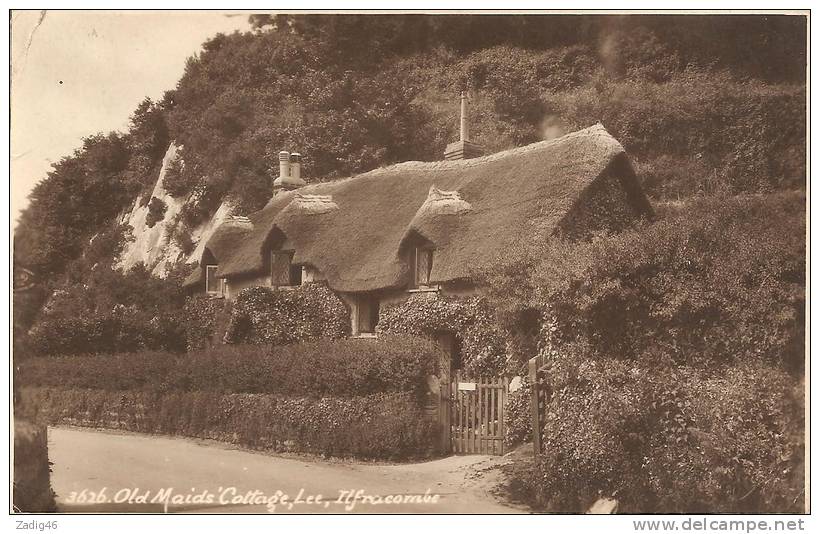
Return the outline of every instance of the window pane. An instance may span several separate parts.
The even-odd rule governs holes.
[[[429,282],[429,277],[431,266],[432,254],[432,250],[417,249],[417,262],[416,267],[417,285],[427,285]]]
[[[359,333],[374,333],[379,317],[379,303],[378,299],[361,297],[357,303],[357,313],[358,329]]]
[[[301,285],[302,281],[302,267],[299,265],[290,265],[289,282],[291,286],[297,286]]]
[[[217,266],[206,266],[206,291],[210,293],[214,293],[219,291],[220,284],[220,280],[216,276]]]
[[[413,248],[411,254],[412,283],[413,287],[419,287],[420,282],[419,277],[419,273],[418,264],[419,260],[418,258],[419,248]]]
[[[271,255],[271,286],[286,286],[290,285],[290,253],[274,252]]]

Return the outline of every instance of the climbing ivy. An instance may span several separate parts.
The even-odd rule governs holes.
[[[461,343],[462,361],[465,372],[472,375],[493,375],[502,371],[507,360],[506,337],[496,323],[495,315],[485,299],[478,296],[463,298],[441,296],[434,293],[421,293],[410,296],[406,301],[381,309],[376,332],[387,334],[431,335],[441,332],[449,332],[455,335]]]

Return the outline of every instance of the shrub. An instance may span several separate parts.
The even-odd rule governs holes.
[[[423,411],[410,393],[385,393],[349,398],[300,398],[255,394],[225,394],[214,392],[153,392],[145,391],[119,392],[83,389],[67,389],[23,388],[22,411],[49,424],[66,424],[222,440],[251,448],[373,458],[407,458],[428,456],[434,452],[437,441],[435,425],[424,418]]]
[[[560,351],[564,344],[584,343],[590,359],[612,356],[627,358],[670,358],[679,363],[705,365],[735,362],[762,358],[796,372],[803,367],[805,287],[805,196],[801,193],[692,200],[682,207],[663,207],[660,220],[609,236],[599,236],[590,242],[571,243],[553,238],[537,243],[520,255],[525,260],[500,267],[488,276],[492,306],[512,323],[521,309],[537,309],[553,323],[550,343]]]
[[[686,204],[661,206],[659,220],[615,235],[599,235],[589,242],[570,243],[552,238],[526,250],[525,261],[503,266],[487,277],[493,287],[490,297],[496,310],[512,324],[522,310],[537,309],[543,314],[539,347],[549,363],[546,372],[548,390],[556,392],[546,412],[543,455],[536,469],[518,471],[517,490],[525,489],[540,507],[553,511],[581,512],[600,496],[616,496],[625,512],[785,512],[802,510],[803,440],[802,377],[805,293],[805,197],[801,192],[774,195],[692,200]]]
[[[14,470],[13,503],[15,512],[39,513],[56,511],[54,495],[50,485],[50,464],[48,454],[47,430],[45,425],[38,425],[16,417],[14,423]]]
[[[383,308],[380,312],[377,328],[378,333],[395,334],[430,335],[443,331],[453,333],[461,343],[462,366],[469,375],[494,375],[503,369],[506,359],[506,340],[502,331],[498,328],[493,314],[486,301],[479,297],[471,297],[462,299],[443,297],[437,295],[419,294],[413,295],[403,302]]]
[[[504,437],[505,447],[510,449],[522,443],[529,442],[532,438],[531,386],[528,378],[524,378],[519,389],[508,394],[504,420],[505,426],[505,433]]]
[[[803,415],[801,390],[786,373],[764,364],[746,363],[714,373],[655,363],[608,359],[591,361],[581,352],[553,361],[548,373],[551,388],[557,392],[548,408],[544,432],[544,453],[537,469],[537,479],[529,482],[540,505],[550,511],[580,512],[586,509],[600,496],[616,496],[623,512],[693,513],[698,512],[797,512],[802,510],[803,472]]]
[[[337,339],[348,335],[350,326],[349,312],[343,301],[322,283],[309,283],[293,290],[280,290],[264,287],[253,287],[242,290],[237,296],[234,302],[227,337],[231,342],[242,343],[267,343],[277,345],[294,343],[312,339]]]
[[[180,198],[189,194],[194,188],[197,182],[195,175],[192,173],[184,173],[185,167],[181,154],[177,154],[169,163],[166,168],[162,186],[170,195],[176,198]]]
[[[148,212],[146,216],[145,223],[148,228],[152,228],[157,222],[163,221],[167,208],[167,204],[161,199],[156,197],[152,197],[148,205]]]
[[[200,350],[221,343],[225,334],[226,318],[230,313],[230,303],[224,299],[218,299],[202,295],[196,295],[186,299],[182,312],[186,347],[188,351]]]
[[[322,340],[285,346],[223,345],[185,355],[156,352],[29,359],[20,363],[16,375],[20,383],[28,385],[99,389],[110,391],[158,391],[238,393],[259,393],[313,397],[329,396],[342,397],[388,392],[423,393],[427,376],[436,374],[440,353],[438,346],[426,339],[396,336],[373,339]]]
[[[180,351],[184,350],[184,333],[176,315],[172,313],[163,313],[155,314],[138,310],[133,307],[116,306],[112,311],[72,317],[63,315],[49,316],[38,322],[29,334],[30,345],[35,354],[51,356],[90,353],[107,353],[125,351],[134,351],[143,349]]]

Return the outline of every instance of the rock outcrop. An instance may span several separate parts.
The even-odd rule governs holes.
[[[174,229],[175,219],[186,203],[192,201],[192,197],[182,198],[175,198],[166,191],[164,183],[169,165],[178,157],[181,147],[171,143],[163,159],[157,181],[151,194],[165,203],[166,207],[163,218],[150,227],[146,222],[149,211],[148,203],[138,196],[131,211],[122,215],[121,222],[131,225],[134,240],[128,243],[119,257],[117,264],[120,269],[126,270],[140,262],[147,266],[155,276],[165,277],[168,271],[176,262],[183,260],[188,263],[197,262],[201,257],[205,244],[216,228],[231,214],[232,206],[224,201],[214,215],[207,221],[191,230],[190,236],[195,249],[188,255],[171,239]]]

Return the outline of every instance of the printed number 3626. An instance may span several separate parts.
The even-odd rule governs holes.
[[[65,503],[84,504],[104,503],[108,502],[108,498],[106,494],[106,488],[104,487],[97,492],[91,491],[84,489],[78,492],[70,492],[66,499]]]

